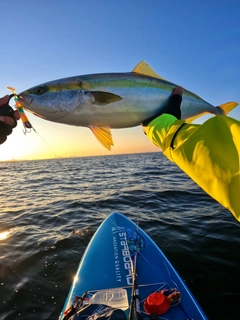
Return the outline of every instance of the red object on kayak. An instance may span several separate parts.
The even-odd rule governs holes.
[[[160,292],[156,292],[148,296],[144,303],[144,307],[145,311],[149,314],[162,314],[166,312],[169,308],[170,307],[170,303],[167,297],[161,293]]]

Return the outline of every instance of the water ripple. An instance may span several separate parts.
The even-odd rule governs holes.
[[[240,262],[239,248],[240,244],[240,231],[239,224],[228,211],[207,195],[183,173],[160,153],[78,158],[55,160],[33,161],[17,163],[1,163],[0,206],[0,234],[7,231],[7,236],[0,241],[0,320],[25,319],[57,319],[61,310],[81,257],[89,241],[99,225],[111,212],[116,211],[126,215],[146,231],[163,250],[186,282],[210,319],[233,319],[234,311],[240,296],[239,288],[235,286],[239,281],[238,267]]]

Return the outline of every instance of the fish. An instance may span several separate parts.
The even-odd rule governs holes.
[[[37,116],[47,120],[67,125],[87,127],[91,129],[95,136],[103,146],[110,150],[113,143],[111,129],[135,127],[140,125],[146,120],[158,114],[163,113],[173,90],[177,85],[167,80],[160,76],[143,60],[131,72],[121,73],[111,73],[91,74],[69,77],[44,83],[33,87],[24,91],[19,94],[19,101],[23,108]],[[181,109],[182,117],[187,122],[191,122],[195,119],[207,113],[218,115],[225,115],[239,104],[235,102],[230,102],[216,107],[205,101],[195,94],[184,88],[182,99]]]

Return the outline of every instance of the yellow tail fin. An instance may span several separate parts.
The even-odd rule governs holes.
[[[238,106],[238,103],[236,102],[227,102],[229,103],[225,103],[219,106],[220,109],[223,110],[224,114],[226,115],[231,111],[237,106]]]

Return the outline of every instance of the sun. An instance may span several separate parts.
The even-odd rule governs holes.
[[[26,145],[24,139],[25,138],[22,129],[19,125],[19,127],[15,128],[11,135],[7,137],[7,140],[1,145],[0,146],[0,160],[3,161],[13,160],[20,159],[24,155],[24,151],[26,147]]]

